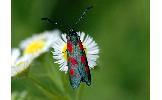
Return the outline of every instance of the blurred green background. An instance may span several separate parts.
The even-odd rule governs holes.
[[[78,90],[73,90],[69,84],[68,75],[63,72],[59,71],[58,65],[53,63],[52,53],[50,52],[46,53],[42,55],[37,59],[33,62],[30,68],[29,75],[33,77],[33,81],[26,78],[16,79],[12,79],[12,100],[149,100],[150,98],[150,75],[150,62],[149,60],[150,56],[149,52],[150,42],[149,38],[150,36],[150,15],[149,8],[150,0],[12,0],[12,25],[12,47],[18,47],[19,43],[26,38],[32,36],[33,33],[38,33],[42,32],[46,30],[51,30],[57,28],[57,27],[47,23],[41,21],[41,17],[49,17],[55,19],[63,19],[66,24],[71,24],[75,22],[79,17],[83,10],[89,5],[93,5],[94,8],[88,12],[86,16],[77,29],[77,31],[83,31],[93,37],[98,44],[100,48],[100,56],[97,67],[93,70],[91,70],[92,80],[92,86],[87,86],[83,83]],[[62,28],[61,31],[66,32]]]

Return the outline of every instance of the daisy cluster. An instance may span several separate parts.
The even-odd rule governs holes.
[[[13,77],[21,73],[27,69],[35,58],[36,58],[42,54],[49,51],[49,49],[52,45],[57,39],[57,38],[60,33],[60,31],[58,30],[55,30],[51,31],[46,31],[42,33],[36,34],[26,39],[21,42],[18,48],[12,48],[11,53],[11,76]]]
[[[53,52],[53,57],[56,61],[53,62],[59,64],[60,64],[60,70],[65,72],[65,74],[68,70],[67,61],[67,51],[66,53],[67,47],[67,43],[66,34],[60,34],[62,33],[58,30],[55,30],[51,31],[46,31],[42,33],[34,35],[26,39],[21,42],[18,48],[12,48],[11,56],[12,60],[11,67],[11,75],[12,77],[16,76],[24,71],[29,67],[33,60],[40,56],[42,54],[49,51],[49,47],[50,49],[52,47],[53,49],[52,54]],[[92,69],[96,66],[96,62],[99,57],[99,48],[97,44],[94,40],[93,38],[88,35],[84,35],[86,34],[83,32],[77,32],[78,36],[80,36],[80,39],[84,48],[88,62],[89,68]]]

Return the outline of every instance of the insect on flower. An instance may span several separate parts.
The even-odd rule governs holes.
[[[75,28],[70,28],[66,34],[62,34],[62,37],[64,41],[60,40],[60,41],[54,43],[54,47],[53,45],[54,50],[53,54],[55,59],[60,60],[55,62],[59,64],[60,64],[60,70],[67,71],[68,71],[70,83],[73,88],[75,88],[79,87],[80,83],[83,82],[85,82],[89,87],[91,84],[91,80],[90,67],[89,68],[90,64],[92,68],[96,65],[96,60],[98,57],[99,50],[97,44],[92,40],[94,39],[90,38],[87,36],[85,40],[85,43],[92,43],[92,46],[87,45],[91,48],[87,48],[84,46],[83,41],[84,43],[83,37],[84,39],[84,33],[77,32],[73,29]],[[75,24],[75,26],[78,24],[85,15],[88,10],[92,8],[93,7],[87,7],[79,19]],[[58,22],[55,22],[51,20],[48,18],[42,18],[42,20],[45,20],[51,23],[58,24]],[[86,49],[89,50],[88,49],[92,51],[93,52],[88,52],[86,54]],[[89,53],[89,59],[87,59],[88,57],[87,58],[88,53]],[[93,56],[95,56],[95,58],[90,58]],[[62,42],[63,44],[63,45],[61,44]],[[66,58],[65,59],[65,60],[62,59]],[[61,47],[62,46],[64,47]]]

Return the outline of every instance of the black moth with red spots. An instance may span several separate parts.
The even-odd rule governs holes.
[[[76,27],[73,28],[73,29],[68,30],[67,37],[66,36],[67,40],[67,59],[69,77],[70,83],[73,88],[75,88],[79,87],[80,83],[85,81],[88,86],[91,85],[91,77],[90,70],[89,68],[87,59],[85,51],[83,47],[83,45],[80,39],[80,36],[76,33],[77,32],[72,30]],[[75,24],[75,26],[79,23],[84,16],[85,16],[86,12],[92,8],[92,6],[90,6],[86,8],[82,14],[79,19]],[[48,18],[42,18],[42,20],[46,20],[48,22],[53,24],[58,25],[61,27],[63,26],[58,23],[60,22],[57,22],[53,21]]]
[[[80,39],[80,35],[79,37],[78,34],[74,31],[70,31],[67,35],[67,52],[68,66],[68,70],[70,83],[73,88],[75,88],[79,87],[80,83],[85,81],[88,86],[91,85],[91,77],[90,70],[88,64],[88,63],[83,45]]]

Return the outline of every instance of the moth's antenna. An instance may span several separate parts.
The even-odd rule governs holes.
[[[44,20],[48,22],[49,23],[57,25],[58,23],[59,22],[54,22],[54,21],[48,18],[41,18],[41,20]]]
[[[77,22],[76,20],[75,26],[80,22],[88,11],[92,8],[94,7],[92,6],[90,6],[86,8],[83,12],[78,20]]]
[[[47,22],[52,24],[57,25],[61,28],[61,27],[65,27],[61,24],[61,22],[57,20],[58,21],[54,21],[49,18],[41,18],[41,20],[47,21]]]

